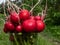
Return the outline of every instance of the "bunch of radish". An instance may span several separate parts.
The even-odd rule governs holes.
[[[13,11],[11,12],[8,19],[4,25],[4,29],[3,29],[5,33],[11,32],[9,33],[14,33],[27,32],[25,33],[37,32],[37,33],[43,31],[45,27],[45,23],[41,20],[41,16],[32,16],[30,12],[28,10],[24,9],[22,11],[21,9],[17,15],[17,12]]]

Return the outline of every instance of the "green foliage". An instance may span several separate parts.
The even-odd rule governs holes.
[[[40,33],[43,35],[47,36],[49,40],[50,39],[51,39],[55,41],[60,42],[60,26],[58,26],[54,25],[56,26],[52,25],[48,26],[50,25],[46,25],[46,27],[44,31],[45,32]]]

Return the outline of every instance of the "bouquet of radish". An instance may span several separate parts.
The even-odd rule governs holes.
[[[32,45],[34,41],[33,42],[34,38],[34,35],[36,38],[37,35],[36,34],[41,32],[45,29],[44,16],[35,15],[37,16],[32,15],[32,10],[35,9],[33,8],[37,6],[39,2],[30,10],[30,11],[26,9],[19,9],[19,10],[18,14],[15,10],[8,10],[9,12],[9,16],[7,17],[7,21],[5,22],[3,31],[6,33],[9,33],[10,34],[10,38],[9,39],[14,42],[14,45],[25,45],[26,41],[27,42]]]
[[[31,16],[30,12],[28,10],[24,9],[22,9],[19,13],[18,15],[15,11],[13,11],[11,12],[9,18],[8,19],[10,20],[6,21],[6,22],[4,26],[4,32],[9,33],[7,32],[16,33],[24,32],[29,33],[33,32],[37,33],[43,31],[45,27],[45,23],[44,23],[42,19],[41,21],[41,16]]]

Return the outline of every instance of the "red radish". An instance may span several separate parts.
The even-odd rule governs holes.
[[[3,30],[6,34],[8,31],[4,26]]]
[[[19,23],[19,17],[17,13],[16,12],[12,12],[10,16],[11,23],[12,21],[14,24]]]
[[[23,22],[23,27],[24,31],[29,32],[34,32],[35,30],[35,25],[36,27],[35,20],[30,19]]]
[[[18,32],[22,32],[22,26],[20,25],[19,24],[16,28],[17,33]]]
[[[37,32],[40,32],[44,30],[45,26],[44,22],[40,20],[37,20],[36,23],[36,28]]]
[[[35,16],[35,20],[41,20],[41,16]]]
[[[34,16],[30,16],[30,19],[34,19],[35,17]]]
[[[11,10],[10,15],[16,15],[17,14],[16,11],[12,11]]]
[[[14,31],[14,25],[10,22],[6,22],[4,26],[5,26],[5,28],[9,31]]]
[[[9,39],[10,41],[14,41],[14,36],[12,35],[10,35]]]
[[[19,16],[21,20],[25,20],[29,18],[30,16],[30,12],[28,10],[24,9],[25,10],[21,10],[19,14]]]

